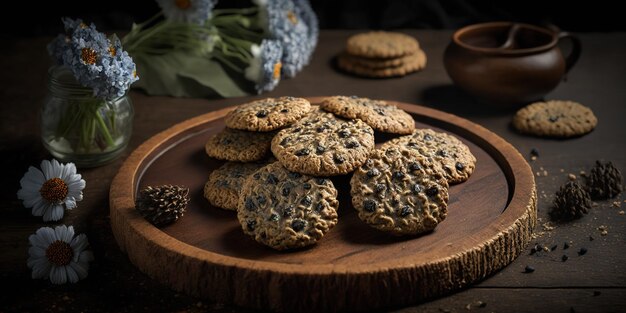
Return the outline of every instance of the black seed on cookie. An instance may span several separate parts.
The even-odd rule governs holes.
[[[326,148],[322,145],[318,145],[316,148],[316,152],[319,156],[319,154],[323,154],[326,150]]]
[[[383,109],[381,108],[377,108],[376,107],[375,112],[377,112],[379,115],[384,116],[386,115]]]
[[[411,189],[414,193],[418,193],[422,191],[422,186],[418,184],[414,184]]]
[[[344,138],[350,137],[350,132],[347,130],[340,130],[338,133],[339,137]]]
[[[403,217],[405,217],[411,214],[413,214],[414,211],[413,210],[410,206],[406,205],[402,207],[400,214]]]
[[[279,181],[278,177],[273,174],[274,173],[270,173],[268,174],[267,183],[270,184],[274,184],[274,185],[278,183]]]
[[[295,172],[289,172],[288,176],[292,179],[296,179],[302,177],[302,174]]]
[[[553,123],[558,121],[559,117],[557,116],[550,116],[549,119],[550,122],[554,122]]]
[[[421,168],[421,166],[417,163],[414,162],[409,164],[409,170],[413,171],[418,170],[422,169]]]
[[[325,132],[324,131],[326,128],[323,126],[319,126],[321,127],[317,127],[316,131],[319,133]]]
[[[433,138],[431,135],[427,134],[425,134],[423,138],[425,141],[431,141]]]
[[[344,163],[345,162],[345,158],[343,156],[339,155],[335,155],[333,159],[335,163],[340,164]]]
[[[437,152],[437,156],[438,155],[442,157],[448,157],[448,152],[444,150],[438,150]]]
[[[255,173],[253,176],[253,178],[257,180],[260,179],[261,176],[260,173]]]
[[[294,219],[291,225],[293,230],[298,232],[303,230],[304,229],[306,225],[306,221],[299,219]]]
[[[455,166],[458,171],[460,171],[464,170],[465,166],[465,165],[459,162],[456,162]]]
[[[326,179],[324,178],[317,178],[315,179],[317,184],[320,185],[324,185],[326,183]]]
[[[405,173],[404,173],[400,171],[394,171],[392,175],[393,177],[393,178],[397,179],[401,179],[405,177]]]
[[[305,156],[310,154],[310,150],[306,148],[302,148],[304,149],[301,149],[295,152],[295,155],[300,157],[301,156]]]
[[[288,186],[284,186],[281,192],[281,194],[285,197],[286,197],[290,194],[291,190],[292,189]]]
[[[306,121],[308,122],[303,123],[303,125],[308,127],[308,126],[312,125],[312,122],[310,121]]]
[[[347,148],[355,148],[360,146],[360,144],[356,141],[350,141],[345,144],[346,149]]]
[[[400,202],[396,199],[392,199],[390,202],[390,204],[394,207],[398,205],[399,203]]]
[[[261,118],[267,117],[268,113],[266,110],[261,110],[256,113],[256,117]]]
[[[283,216],[285,217],[289,217],[294,214],[294,210],[293,206],[289,205],[283,211]]]
[[[279,112],[284,113],[288,113],[289,111],[289,109],[285,109],[287,108],[283,109]]]
[[[301,201],[299,202],[303,205],[307,207],[311,205],[312,203],[312,199],[309,195],[305,195],[307,196],[303,197]]]
[[[217,183],[218,187],[225,187],[229,185],[229,182],[225,180],[219,180]]]
[[[386,190],[386,185],[382,184],[376,184],[375,186],[375,190],[378,194],[379,193]]]
[[[293,133],[299,132],[303,129],[299,127],[295,128],[292,130],[292,134]]]
[[[307,190],[311,189],[311,187],[312,187],[310,183],[304,183],[303,186],[304,189]]]
[[[318,211],[318,212],[322,210],[324,206],[325,205],[321,202],[318,202],[316,205],[316,211]]]
[[[280,144],[281,146],[285,146],[290,142],[291,138],[289,137],[285,137],[285,138],[281,140]]]
[[[374,168],[371,169],[366,172],[366,175],[370,178],[377,176],[381,173],[380,172],[378,169]]]
[[[256,207],[253,200],[249,196],[247,199],[246,197],[244,208],[251,211],[256,209]]]
[[[258,195],[256,199],[259,204],[262,205],[266,203],[266,199],[265,196],[261,195]]]
[[[439,191],[437,187],[433,186],[435,187],[428,188],[426,191],[426,194],[431,197],[435,196],[437,195]]]
[[[247,221],[247,226],[248,230],[253,231],[255,229],[257,222],[254,220],[251,220]]]
[[[220,144],[224,144],[227,145],[232,143],[232,140],[228,138],[223,138],[220,142],[222,143]]]
[[[412,147],[413,148],[417,147],[417,143],[410,141],[412,142],[408,142],[407,145],[408,147]]]
[[[278,214],[274,213],[272,213],[269,218],[268,220],[273,221],[278,221],[279,219],[279,218]]]
[[[377,205],[376,201],[369,199],[367,199],[363,201],[363,206],[366,211],[370,212],[374,212],[376,209]]]

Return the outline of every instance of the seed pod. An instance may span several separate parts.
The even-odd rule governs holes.
[[[588,192],[577,183],[578,182],[570,181],[563,185],[556,194],[553,204],[553,207],[550,213],[553,220],[570,220],[579,218],[588,213],[588,212],[591,207],[591,201]]]
[[[589,175],[586,179],[586,184],[592,199],[600,200],[613,198],[621,192],[623,188],[622,184],[623,180],[621,173],[611,162],[602,163],[601,161],[596,161],[596,165],[591,170]]]
[[[178,220],[184,213],[189,200],[188,194],[190,190],[185,187],[169,185],[164,185],[155,187],[149,186],[140,191],[136,201],[136,210],[147,220],[154,225],[158,227],[164,226],[172,223]]]

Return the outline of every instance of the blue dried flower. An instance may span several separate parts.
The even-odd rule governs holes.
[[[251,51],[254,57],[251,61],[249,66],[245,71],[245,77],[250,80],[256,83],[255,88],[259,94],[266,91],[270,91],[274,89],[280,81],[281,69],[282,65],[281,60],[283,48],[280,42],[276,40],[266,40],[268,39],[262,41],[261,46],[255,45],[252,46]]]
[[[211,17],[211,13],[213,8],[217,2],[217,0],[156,0],[168,20],[176,22],[203,24]]]

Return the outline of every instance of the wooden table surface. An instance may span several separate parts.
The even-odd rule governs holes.
[[[425,71],[401,78],[381,80],[359,78],[339,73],[332,68],[332,59],[342,48],[351,31],[322,31],[312,63],[294,79],[284,81],[273,91],[261,97],[284,96],[356,95],[420,104],[458,115],[484,126],[507,140],[529,159],[532,147],[539,151],[538,159],[530,163],[537,177],[539,223],[535,231],[537,237],[520,257],[501,271],[468,289],[415,306],[388,309],[399,312],[463,312],[469,309],[485,312],[625,312],[626,308],[626,205],[623,194],[612,200],[601,201],[581,220],[560,224],[549,224],[548,213],[556,190],[567,181],[567,174],[590,170],[596,159],[610,160],[626,175],[626,61],[626,33],[599,33],[579,34],[583,44],[583,54],[566,81],[545,98],[574,100],[591,107],[600,121],[593,133],[576,139],[558,140],[523,136],[510,129],[511,112],[495,112],[477,103],[452,85],[443,67],[442,55],[452,33],[448,31],[411,31],[406,32],[417,37],[429,58]],[[95,258],[88,278],[74,285],[53,286],[47,281],[31,279],[26,263],[28,255],[28,237],[40,227],[57,225],[32,216],[16,197],[20,179],[30,165],[38,166],[41,160],[50,158],[39,138],[39,111],[46,93],[46,72],[50,62],[44,47],[51,38],[16,39],[4,38],[0,52],[0,158],[2,167],[0,201],[0,312],[109,312],[177,312],[181,311],[248,312],[252,310],[202,300],[177,293],[149,278],[134,267],[118,247],[112,235],[109,220],[108,194],[110,182],[126,156],[143,141],[174,124],[206,112],[258,98],[252,97],[215,100],[150,97],[138,92],[130,92],[135,108],[134,131],[130,145],[121,158],[106,166],[79,170],[87,182],[83,200],[76,209],[67,212],[61,223],[74,226],[78,233],[87,233]],[[556,250],[529,255],[535,243]],[[522,273],[528,264],[536,269],[532,274]],[[609,234],[601,236],[600,226],[606,226]],[[577,252],[584,247],[589,251],[580,257]],[[563,250],[563,242],[571,243],[569,249]],[[566,262],[560,261],[563,255],[570,257]]]

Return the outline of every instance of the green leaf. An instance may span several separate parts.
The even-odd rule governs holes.
[[[234,78],[230,76],[219,63],[207,57],[176,52],[173,52],[161,55],[137,54],[132,56],[137,66],[137,70],[140,78],[133,86],[144,90],[150,95],[167,95],[177,97],[235,97],[249,95],[250,93],[240,86]]]

